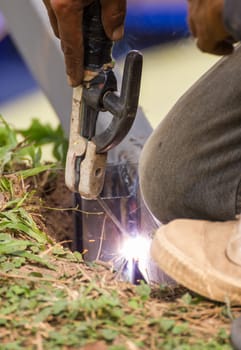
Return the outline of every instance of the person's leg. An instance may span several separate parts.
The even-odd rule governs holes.
[[[180,99],[153,133],[147,142],[142,152],[139,171],[141,188],[145,202],[151,211],[161,222],[166,223],[177,218],[187,218],[226,221],[234,219],[236,214],[240,212],[241,202],[241,191],[240,187],[241,173],[241,46],[232,55],[221,60],[209,71]]]
[[[161,269],[175,280],[194,291],[212,299],[225,302],[229,301],[234,304],[241,304],[241,224],[235,219],[241,208],[241,188],[240,184],[241,176],[241,48],[238,48],[233,55],[222,60],[199,80],[178,102],[148,140],[142,152],[139,171],[142,192],[147,205],[156,217],[163,223],[168,223],[157,230],[151,245],[151,255]]]

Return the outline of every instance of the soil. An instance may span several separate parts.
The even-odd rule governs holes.
[[[55,241],[59,242],[63,242],[63,245],[71,248],[74,236],[74,224],[73,213],[75,209],[74,207],[73,196],[72,192],[68,190],[65,184],[64,175],[64,171],[59,171],[55,174],[48,174],[48,177],[42,188],[40,190],[40,196],[43,202],[41,211],[46,229],[46,233],[52,237]]]
[[[176,286],[173,288],[163,289],[159,286],[152,288],[150,299],[146,301],[145,307],[148,312],[146,318],[151,319],[159,317],[170,318],[180,323],[188,323],[191,331],[195,333],[197,338],[209,340],[216,336],[221,328],[228,334],[230,327],[230,319],[224,314],[231,311],[226,311],[223,305],[202,300],[189,304],[184,299],[186,294],[186,289],[180,286]],[[40,227],[57,242],[67,242],[64,244],[71,248],[71,242],[74,237],[74,214],[76,210],[73,203],[73,194],[65,187],[64,175],[63,171],[54,172],[49,171],[31,180],[23,187],[36,190],[36,212],[33,219],[38,219]],[[74,263],[70,261],[62,260],[53,256],[50,262],[57,267],[56,271],[52,271],[43,267],[33,264],[25,265],[18,269],[18,275],[1,272],[1,277],[7,279],[18,279],[20,275],[31,279],[30,273],[40,273],[44,276],[48,274],[61,286],[63,274],[68,280],[70,284],[71,277],[74,282],[88,285],[92,281],[98,280],[101,288],[116,290],[124,301],[126,315],[134,311],[128,305],[129,300],[133,297],[134,289],[130,284],[123,283],[118,280],[118,274],[113,274],[111,267],[97,262],[94,268],[84,263]],[[106,344],[102,342],[98,342],[93,345],[88,345],[82,350],[90,350],[94,349],[107,350]],[[16,183],[14,188],[21,198],[23,191],[21,187],[22,182]],[[145,331],[150,339],[153,335],[153,331],[152,327],[146,327]],[[232,309],[232,317],[238,317],[240,314],[240,308]],[[76,278],[76,273],[81,269],[81,277]],[[96,298],[96,289],[93,289],[93,299]],[[41,216],[39,219],[39,207],[41,211]],[[132,345],[127,349],[135,349]],[[2,201],[3,205],[5,201],[3,197]]]

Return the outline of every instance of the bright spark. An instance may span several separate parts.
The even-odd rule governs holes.
[[[151,240],[146,237],[142,237],[140,233],[133,237],[126,238],[123,244],[122,248],[120,252],[121,256],[127,261],[127,272],[130,278],[131,275],[132,277],[133,272],[134,262],[137,262],[140,270],[145,279],[148,280],[147,272],[147,268],[150,258],[150,248]]]
[[[121,252],[121,254],[126,260],[131,261],[133,260],[138,261],[143,260],[143,258],[146,259],[149,254],[150,242],[147,238],[141,236],[138,236],[134,237],[129,237],[131,238],[125,240],[122,247]]]

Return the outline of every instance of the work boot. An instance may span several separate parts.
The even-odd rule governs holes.
[[[215,222],[193,220],[179,219],[171,222],[159,228],[156,233],[152,242],[151,249],[151,255],[161,269],[170,276],[177,282],[201,295],[216,301],[229,302],[232,304],[241,304],[241,235],[239,231],[239,221]]]

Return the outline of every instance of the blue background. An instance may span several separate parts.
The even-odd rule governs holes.
[[[175,6],[167,1],[153,4],[147,0],[142,2],[138,3],[138,7],[130,1],[128,7],[127,15],[125,25],[125,34],[123,39],[114,46],[113,53],[114,59],[124,55],[131,49],[141,49],[186,37],[189,35],[186,19],[187,13],[186,6],[186,2],[181,2]],[[32,91],[38,88],[38,85],[32,76],[9,36],[0,42],[0,104],[8,101],[13,98]]]

